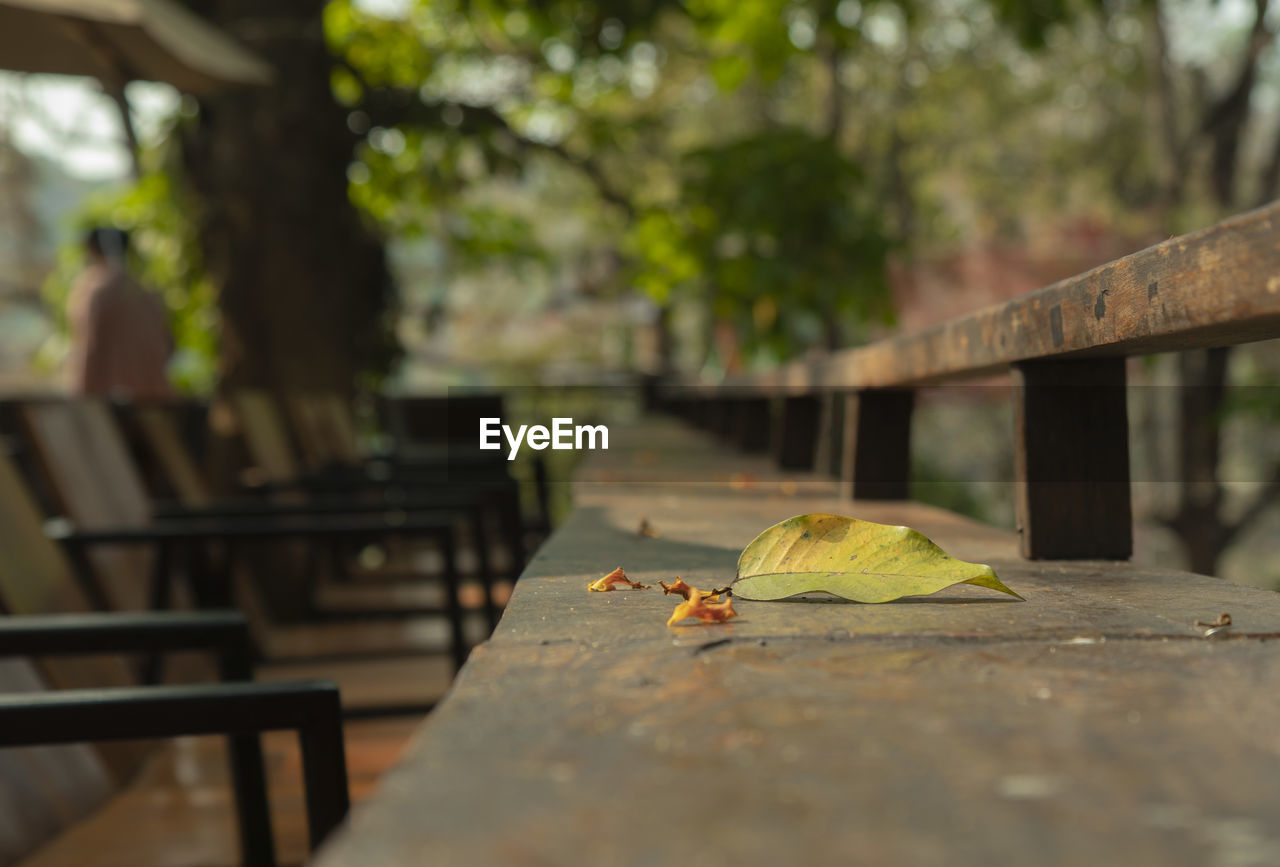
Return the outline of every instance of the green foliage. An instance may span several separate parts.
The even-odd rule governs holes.
[[[708,297],[715,315],[740,324],[746,350],[764,349],[775,360],[816,342],[830,325],[889,320],[891,313],[885,267],[891,244],[863,171],[839,152],[830,139],[784,127],[691,153],[686,160],[686,179],[678,212],[652,210],[641,219],[629,237],[629,248],[638,261],[635,282],[660,303],[683,291]]]
[[[180,391],[195,394],[210,394],[216,377],[217,317],[213,285],[203,270],[189,204],[170,175],[164,171],[153,171],[131,186],[90,196],[70,218],[77,239],[94,226],[115,226],[131,234],[131,271],[143,284],[159,292],[169,310],[177,349],[169,368],[172,381]],[[60,250],[57,265],[44,286],[45,299],[57,314],[60,328],[66,331],[65,306],[72,283],[84,264],[80,246],[72,242]]]
[[[1019,40],[1022,44],[1030,48],[1044,48],[1049,30],[1054,26],[1070,22],[1085,12],[1100,9],[1103,5],[1104,0],[989,0],[1000,20]]]
[[[611,256],[623,260],[602,289],[617,296],[635,290],[658,304],[697,310],[702,321],[729,325],[756,364],[785,359],[816,345],[847,341],[892,318],[884,267],[892,252],[1024,234],[1028,215],[1101,214],[1151,202],[1160,161],[1149,134],[1150,69],[1132,36],[1145,0],[956,0],[935,4],[911,0],[440,0],[413,2],[403,20],[362,14],[351,0],[334,0],[326,7],[326,33],[341,62],[333,73],[334,90],[351,109],[351,129],[366,140],[351,174],[351,198],[395,236],[430,235],[449,250],[450,280],[497,267],[542,269],[546,281],[589,284],[598,296],[601,282],[573,274],[579,263]],[[577,169],[592,185],[572,192],[546,186],[543,157]],[[559,220],[592,224],[573,250],[547,244]]]

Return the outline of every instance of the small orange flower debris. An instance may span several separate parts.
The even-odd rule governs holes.
[[[660,534],[650,523],[646,517],[642,517],[637,532],[638,538],[658,538]]]
[[[610,573],[602,577],[588,586],[589,592],[609,592],[615,590],[618,584],[624,584],[636,590],[648,589],[649,585],[645,585],[630,581],[622,568],[618,567]]]
[[[666,625],[672,626],[688,618],[695,618],[705,623],[723,622],[737,616],[737,612],[733,608],[733,601],[731,597],[718,601],[721,597],[717,596],[715,601],[702,597],[700,591],[689,587],[692,598],[678,604]]]
[[[695,589],[686,583],[681,577],[677,576],[675,582],[669,585],[661,579],[658,583],[662,587],[664,595],[677,594],[689,601]],[[721,589],[707,591],[697,590],[697,594],[704,599],[718,596],[727,590]]]

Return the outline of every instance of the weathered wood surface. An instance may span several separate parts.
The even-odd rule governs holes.
[[[1018,361],[1067,355],[1120,356],[1238,344],[1280,336],[1280,203],[1275,203],[1196,232],[1175,238],[1077,276],[934,327],[810,361],[796,362],[772,373],[727,379],[725,385],[769,387],[798,391],[816,388],[872,388],[924,384],[990,374]]]
[[[722,461],[711,441],[664,427],[641,426],[629,448],[622,435],[583,469],[576,512],[529,564],[494,638],[475,652],[446,701],[427,721],[405,759],[318,858],[322,867],[389,865],[652,865],[901,864],[914,865],[1274,864],[1280,861],[1280,693],[1280,596],[1204,577],[1103,562],[1033,563],[1018,558],[1016,537],[931,508],[905,503],[847,503],[769,483],[747,491],[695,482]],[[742,617],[723,626],[663,626],[675,603],[657,590],[587,594],[586,582],[619,565],[646,584],[680,574],[696,586],[720,585],[732,577],[738,552],[761,529],[793,514],[821,509],[917,526],[959,557],[989,561],[1025,604],[966,586],[928,599],[876,606],[821,602],[736,603]],[[1211,619],[1230,611],[1235,625],[1211,640],[1194,621]],[[679,453],[687,480],[652,482],[649,467],[671,475]],[[662,533],[656,540],[635,535],[641,515]],[[645,457],[657,440],[679,447],[663,458]]]

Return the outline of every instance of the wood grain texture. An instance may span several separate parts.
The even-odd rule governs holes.
[[[1280,672],[1280,595],[1203,577],[1099,562],[1033,563],[1019,558],[1017,537],[917,503],[848,503],[800,486],[761,486],[751,491],[646,478],[632,458],[658,441],[674,445],[663,469],[720,462],[714,439],[645,424],[585,461],[575,510],[522,575],[495,637],[474,653],[449,696],[421,730],[407,756],[316,860],[320,867],[399,865],[771,865],[780,864],[1037,865],[1266,863],[1279,845],[1280,746],[1273,729],[1280,698],[1270,686]],[[821,509],[918,527],[959,558],[989,562],[1026,603],[967,587],[894,604],[736,601],[742,616],[726,625],[665,627],[673,602],[655,590],[588,595],[585,584],[619,564],[644,584],[680,575],[696,586],[718,586],[732,577],[739,550],[766,526],[792,515]],[[1208,640],[1194,623],[1227,610],[1236,618],[1227,640]],[[642,514],[663,532],[658,539],[638,537],[633,528]],[[739,457],[739,471],[766,473],[764,460]]]

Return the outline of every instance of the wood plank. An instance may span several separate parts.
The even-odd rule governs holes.
[[[1016,502],[1023,556],[1032,559],[1128,559],[1132,553],[1132,520],[1129,478],[1129,450],[1124,358],[1089,360],[1054,360],[1021,363],[1015,367],[1015,428]]]
[[[365,810],[316,859],[322,867],[420,864],[424,851],[438,865],[583,864],[601,865],[719,864],[1045,865],[1271,863],[1280,793],[1280,764],[1273,746],[1275,651],[1254,641],[1215,646],[1142,642],[1117,653],[1111,647],[994,643],[979,646],[901,643],[874,646],[841,639],[792,645],[743,639],[699,651],[706,639],[664,653],[645,643],[593,648],[579,644],[487,649]]]
[[[1101,562],[1035,563],[1019,557],[1017,535],[913,503],[852,503],[822,496],[733,495],[626,476],[625,434],[609,453],[588,457],[574,512],[525,570],[494,639],[479,648],[381,791],[316,859],[321,867],[418,864],[424,851],[441,865],[588,863],[601,866],[666,864],[774,865],[796,862],[919,865],[1045,864],[1049,865],[1265,863],[1280,844],[1275,821],[1280,795],[1280,755],[1274,730],[1280,697],[1270,686],[1280,669],[1280,595],[1200,576]],[[732,577],[738,552],[765,526],[794,514],[822,509],[920,528],[957,556],[989,562],[1026,603],[965,586],[925,599],[876,606],[836,602],[734,603],[742,616],[722,626],[664,626],[675,603],[655,590],[589,594],[585,584],[619,564],[644,583],[681,575],[696,586],[720,585]],[[1206,638],[1203,625],[1225,610],[1236,619],[1223,641]],[[656,540],[635,535],[637,514],[647,514],[664,533]]]
[[[150,521],[150,502],[125,443],[105,405],[95,400],[30,403],[21,409],[33,447],[65,514],[81,527],[88,529],[146,526]],[[152,569],[153,550],[145,546],[96,546],[86,554],[111,606],[118,610],[145,610],[149,604],[146,580]]]
[[[212,495],[204,476],[182,439],[177,419],[172,408],[165,406],[141,406],[134,409],[134,420],[142,440],[181,503],[192,507],[205,506],[213,501]]]
[[[242,389],[235,392],[231,399],[239,428],[257,470],[265,480],[276,483],[290,483],[299,476],[301,469],[279,408],[269,391],[255,389]]]
[[[42,516],[9,460],[0,453],[0,610],[14,616],[84,612],[92,609],[60,548],[44,534]],[[50,656],[39,661],[40,671],[53,688],[89,688],[136,685],[132,666],[122,656]],[[133,773],[149,746],[138,742],[99,744],[94,747],[118,782]]]

